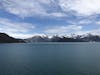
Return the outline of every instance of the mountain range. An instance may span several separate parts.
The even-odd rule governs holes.
[[[53,36],[50,38],[47,36],[35,36],[25,39],[17,39],[8,35],[5,33],[0,33],[0,43],[28,43],[41,42],[100,42],[100,36],[98,35],[86,34],[88,35],[79,35],[68,37],[69,36],[64,37],[66,36],[59,36],[57,35]]]

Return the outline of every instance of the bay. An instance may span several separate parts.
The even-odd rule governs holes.
[[[100,43],[42,43],[24,44],[20,44],[14,43],[16,44],[0,44],[0,75],[100,75]]]

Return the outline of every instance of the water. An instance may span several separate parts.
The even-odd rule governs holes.
[[[49,44],[43,43],[45,44],[39,43],[41,44],[0,44],[0,75],[100,75],[100,43],[59,43],[61,44],[54,43],[56,44],[48,43]]]

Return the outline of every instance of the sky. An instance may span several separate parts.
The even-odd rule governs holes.
[[[31,37],[35,35],[50,35],[48,36],[57,35],[69,35],[73,34],[80,35],[89,33],[96,34],[100,35],[100,0],[0,0],[0,32],[9,34],[11,36],[17,38],[26,38]]]

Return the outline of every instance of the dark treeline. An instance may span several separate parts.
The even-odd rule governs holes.
[[[50,38],[47,36],[35,36],[30,38],[24,39],[18,39],[11,37],[8,35],[4,33],[0,33],[0,43],[28,43],[41,42],[100,42],[100,36],[98,35],[87,34],[85,35],[73,35],[69,37],[67,36],[59,36],[57,35],[53,36]]]

